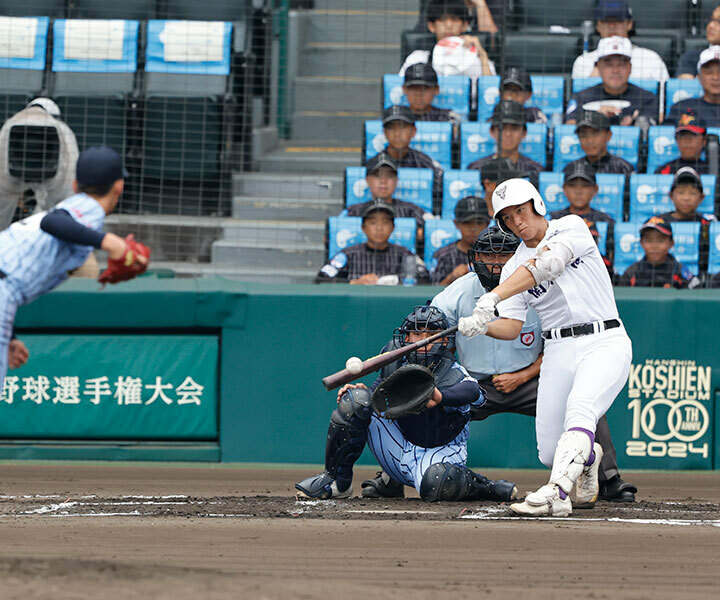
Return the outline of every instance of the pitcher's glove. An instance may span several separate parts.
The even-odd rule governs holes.
[[[101,273],[98,279],[99,283],[115,283],[131,279],[142,273],[146,270],[149,263],[151,251],[148,247],[134,239],[134,235],[130,234],[125,238],[126,246],[125,254],[119,259],[109,259],[107,269]]]
[[[435,386],[435,376],[427,367],[415,364],[409,364],[400,367],[379,384],[372,396],[372,405],[377,414],[384,418],[394,419],[411,414],[419,414],[426,408],[428,403],[433,397]]]

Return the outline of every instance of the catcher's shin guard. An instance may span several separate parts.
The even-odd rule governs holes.
[[[364,448],[367,438],[367,432],[372,412],[370,392],[366,389],[360,388],[352,388],[343,394],[336,409],[332,413],[326,441],[325,470],[328,475],[337,482],[338,487],[342,489],[348,486],[352,481],[352,472],[354,464],[360,456]]]
[[[420,488],[420,495],[423,500],[431,501],[488,500],[501,502],[515,499],[517,495],[517,490],[514,483],[503,480],[494,481],[472,471],[464,466],[445,463],[435,463],[428,468],[423,476]]]
[[[361,485],[362,489],[362,496],[368,498],[400,498],[404,497],[404,485],[394,480],[386,473],[379,471],[376,477],[363,481]]]
[[[344,498],[348,498],[352,493],[352,488],[351,484],[347,484],[343,489],[339,489],[337,481],[331,477],[328,473],[324,472],[317,475],[309,477],[294,485],[298,492],[298,496],[303,497],[317,499]]]

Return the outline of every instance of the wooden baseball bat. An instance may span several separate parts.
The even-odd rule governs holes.
[[[360,372],[356,374],[352,374],[346,369],[341,370],[322,379],[322,383],[328,391],[360,378],[367,374],[378,370],[387,365],[396,361],[403,356],[427,345],[443,337],[454,334],[459,327],[454,326],[438,332],[427,338],[364,360],[362,364],[362,368]]]

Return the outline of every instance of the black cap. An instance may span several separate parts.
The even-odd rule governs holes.
[[[383,126],[393,121],[399,120],[414,125],[415,123],[415,117],[408,107],[397,105],[392,105],[383,112]]]
[[[659,232],[672,238],[673,236],[671,224],[663,216],[655,215],[642,224],[640,228],[640,236],[645,231],[652,229],[659,231]]]
[[[386,202],[382,200],[374,200],[369,203],[365,209],[362,214],[362,219],[364,220],[371,214],[378,211],[384,211],[388,213],[394,221],[395,215],[395,210],[392,204]]]
[[[610,123],[607,117],[600,112],[581,109],[578,114],[575,131],[577,133],[580,127],[587,126],[597,130],[610,130]]]
[[[595,20],[600,21],[609,19],[626,20],[632,20],[632,10],[626,0],[598,0],[595,10]]]
[[[526,174],[518,171],[510,158],[494,158],[485,163],[481,168],[481,181],[489,180],[499,184],[509,179],[526,177]]]
[[[467,196],[458,201],[454,210],[455,220],[462,222],[466,222],[472,220],[481,220],[488,223],[491,221],[485,200],[472,196]]]
[[[532,92],[532,85],[530,75],[524,70],[517,67],[509,67],[504,73],[501,82],[501,89],[508,84],[513,84],[519,86],[523,91]]]
[[[374,156],[366,162],[366,174],[372,174],[384,166],[391,168],[396,174],[398,170],[398,164],[387,152],[383,151]]]
[[[438,79],[437,74],[433,67],[430,64],[421,62],[422,63],[416,63],[407,68],[404,78],[404,86],[417,85],[422,85],[430,87],[438,86]]]
[[[526,110],[524,106],[517,102],[510,100],[501,100],[495,107],[492,114],[491,121],[493,125],[504,123],[523,125],[526,125]]]
[[[572,180],[580,178],[585,180],[594,185],[596,185],[595,169],[591,165],[584,161],[576,161],[571,163],[565,168],[564,183],[567,183]]]
[[[76,179],[79,185],[83,187],[101,186],[113,183],[118,180],[127,178],[129,175],[123,167],[121,158],[115,150],[105,146],[94,146],[85,149],[79,155],[76,166]]]
[[[701,191],[703,191],[703,186],[701,178],[697,171],[691,167],[687,166],[683,166],[675,173],[671,188],[671,192],[678,184],[689,183],[695,185],[695,187]]]

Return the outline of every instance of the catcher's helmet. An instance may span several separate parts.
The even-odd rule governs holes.
[[[511,233],[507,233],[496,226],[490,226],[481,233],[473,245],[468,251],[468,260],[484,288],[489,291],[499,286],[501,270],[504,263],[490,262],[481,261],[479,254],[514,254],[520,243],[520,239]]]
[[[441,331],[449,327],[447,319],[443,312],[435,307],[427,304],[415,307],[405,318],[400,327],[394,331],[393,340],[396,347],[405,346],[413,342],[407,341],[408,334],[415,332],[434,332]],[[407,355],[407,362],[420,364],[432,369],[444,355],[451,355],[449,348],[454,348],[454,334],[443,338],[433,343],[431,348],[424,347]]]

